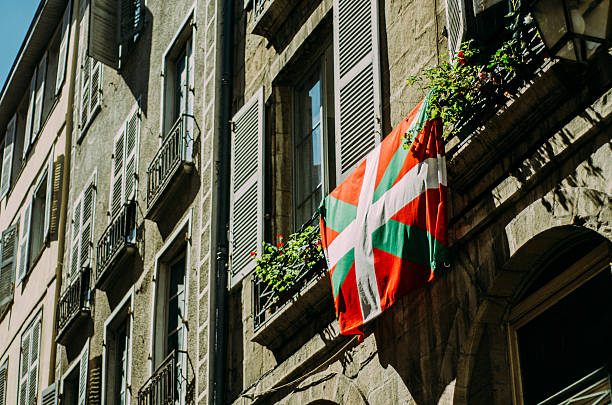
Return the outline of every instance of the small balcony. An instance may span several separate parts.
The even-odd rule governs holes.
[[[193,366],[189,357],[186,351],[173,351],[160,365],[140,389],[138,393],[138,405],[173,405],[177,403],[194,404],[194,399],[195,383]],[[184,395],[184,402],[180,401]]]
[[[118,264],[131,255],[136,249],[136,235],[137,225],[136,221],[137,209],[137,205],[136,201],[130,201],[125,203],[119,212],[115,215],[97,243],[95,284],[97,288],[103,289],[108,282],[114,268],[119,268]]]
[[[196,141],[200,131],[196,121],[192,115],[184,114],[178,119],[169,132],[147,170],[147,193],[146,197],[147,207],[146,218],[156,221],[162,216],[166,200],[184,185],[188,177],[194,170],[194,153]]]
[[[91,270],[83,267],[76,277],[60,298],[58,303],[57,328],[57,334],[56,341],[61,344],[66,344],[69,340],[72,331],[81,329],[82,324],[90,318],[90,280]]]
[[[294,8],[299,2],[292,0],[254,0],[253,13],[253,18],[254,24],[252,32],[254,34],[264,36],[269,40],[273,40],[282,24],[286,21],[287,18]]]
[[[330,279],[325,259],[322,252],[316,264],[308,269],[304,263],[299,264],[305,271],[298,270],[299,274],[293,284],[281,292],[276,291],[263,281],[255,274],[252,280],[254,332],[252,340],[273,350],[283,347],[291,336],[286,334],[290,331],[299,331],[303,333],[307,328],[311,328],[313,332],[327,324],[328,318],[322,315],[328,314],[333,319],[333,304]],[[318,226],[318,214],[302,226],[302,230],[309,226]]]

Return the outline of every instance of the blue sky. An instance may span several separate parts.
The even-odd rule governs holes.
[[[0,89],[2,88],[14,61],[35,13],[40,0],[0,0]]]

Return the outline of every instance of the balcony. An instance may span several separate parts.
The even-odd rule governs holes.
[[[138,405],[173,405],[177,403],[194,404],[194,399],[195,383],[194,370],[187,352],[183,351],[172,351],[140,389],[138,393]],[[184,394],[184,402],[179,401]],[[191,379],[189,371],[191,369]]]
[[[612,400],[611,379],[610,375],[605,368],[600,368],[582,378],[566,387],[547,399],[539,403],[539,405],[554,405],[558,404],[567,405],[573,405],[610,404]]]
[[[187,178],[193,171],[194,165],[194,147],[200,131],[196,121],[192,115],[184,114],[178,119],[169,132],[147,170],[147,193],[146,197],[147,207],[146,218],[156,221],[162,216],[166,200],[184,185]],[[194,138],[194,131],[198,132]]]
[[[321,315],[327,312],[331,317],[333,305],[330,279],[325,259],[322,253],[316,265],[299,273],[298,277],[290,287],[280,292],[274,290],[255,274],[252,280],[254,332],[252,341],[259,343],[273,350],[282,347],[292,337],[288,335],[288,331],[299,331],[303,334],[307,328],[317,329],[328,323],[326,317]],[[318,214],[303,225],[302,230],[309,226],[318,226]],[[305,264],[301,264],[302,268],[306,268]]]
[[[69,340],[71,330],[77,330],[81,329],[82,325],[90,316],[90,280],[91,270],[83,267],[76,277],[60,298],[58,303],[57,326],[57,336],[56,341],[61,344],[66,344]]]
[[[299,2],[292,0],[254,0],[253,15],[254,26],[252,32],[254,34],[263,36],[272,41],[280,27]]]
[[[137,209],[137,205],[136,201],[129,201],[123,205],[121,209],[112,220],[98,241],[96,253],[97,261],[95,278],[95,284],[97,288],[103,289],[108,282],[109,276],[114,268],[119,268],[118,264],[133,253],[136,249],[136,233],[137,225],[136,221]]]

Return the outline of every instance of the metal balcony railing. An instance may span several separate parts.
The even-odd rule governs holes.
[[[323,274],[327,271],[327,265],[322,252],[316,265],[310,268],[306,268],[306,263],[299,263],[300,269],[297,269],[299,274],[292,285],[281,292],[275,290],[262,280],[255,274],[252,280],[253,286],[253,306],[254,330],[256,331],[264,325],[269,317],[290,303],[291,298],[302,291],[307,287],[319,276]],[[319,228],[319,216],[317,212],[312,218],[301,227],[299,232],[304,231],[307,227],[312,226]],[[312,250],[317,247],[313,243]]]
[[[134,245],[136,240],[136,224],[137,205],[136,201],[128,201],[123,205],[121,209],[112,219],[110,223],[97,243],[96,282],[97,283],[119,255],[122,253],[124,248]]]
[[[537,405],[594,405],[598,404],[602,405],[612,403],[611,377],[609,372],[604,367],[596,370],[575,382],[564,388],[552,396],[541,402]]]
[[[138,393],[138,405],[173,405],[180,402],[181,397],[184,395],[186,405],[194,403],[194,395],[195,383],[193,366],[189,357],[186,351],[173,351],[164,360],[151,376],[140,389]],[[191,368],[191,380],[189,371]]]
[[[153,205],[168,185],[172,177],[183,163],[192,163],[195,139],[194,134],[194,130],[200,131],[197,123],[192,115],[183,114],[176,122],[170,130],[148,168],[147,173],[147,210]]]
[[[81,270],[60,298],[58,304],[58,310],[57,327],[58,335],[61,335],[64,330],[71,322],[82,314],[90,311],[90,278],[91,270],[88,268],[82,268]]]

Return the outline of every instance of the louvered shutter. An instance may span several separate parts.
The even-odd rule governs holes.
[[[126,124],[125,153],[126,159],[125,157],[124,194],[124,202],[136,198],[137,177],[138,169],[138,156],[140,127],[140,112],[138,107],[129,118]]]
[[[34,143],[35,140],[38,135],[40,128],[42,124],[42,120],[45,86],[46,82],[47,60],[47,52],[44,56],[38,65],[37,74],[36,99],[35,100],[35,111],[33,127],[32,136],[30,143]]]
[[[0,367],[0,405],[6,405],[7,382],[8,372],[8,361],[5,361]]]
[[[17,223],[2,232],[0,255],[0,317],[4,314],[6,307],[11,303],[13,298],[16,254],[17,250],[18,230]]]
[[[81,68],[81,85],[80,122],[81,130],[85,127],[88,121],[90,109],[90,80],[91,66],[92,60],[86,55],[84,55],[83,62]]]
[[[50,229],[52,210],[53,182],[54,184],[54,144],[51,149],[50,155],[48,159],[47,166],[47,174],[46,197],[45,205],[44,222],[44,240],[47,240],[50,236]]]
[[[461,47],[465,35],[466,21],[464,2],[464,0],[446,0],[446,13],[448,37],[449,57],[451,62],[454,62]]]
[[[9,123],[7,127],[5,138],[3,154],[3,158],[2,171],[0,185],[0,199],[4,198],[10,189],[11,183],[13,156],[16,127],[16,121],[17,115],[15,114]]]
[[[67,65],[68,48],[70,33],[71,9],[72,0],[69,0],[63,17],[59,55],[58,60],[58,64],[55,87],[55,92],[56,96],[59,94],[64,82]]]
[[[99,62],[92,61],[91,67],[90,88],[90,103],[89,114],[91,118],[91,116],[101,104],[102,99],[101,94],[102,72],[102,64]]]
[[[89,356],[89,341],[87,341],[83,350],[80,355],[79,374],[78,399],[78,405],[86,405],[87,393],[88,368]]]
[[[263,192],[264,188],[263,169],[264,135],[264,91],[263,86],[240,110],[233,118],[233,124],[231,144],[230,235],[230,253],[231,287],[235,286],[250,272],[255,268],[255,262],[250,252],[256,251],[261,254],[263,238]]]
[[[29,372],[28,381],[28,404],[34,405],[37,403],[38,383],[39,360],[40,350],[41,324],[40,320],[37,320],[32,327],[31,347]]]
[[[34,119],[34,110],[36,94],[36,79],[37,75],[35,70],[30,83],[30,97],[28,105],[28,110],[26,118],[26,125],[24,137],[23,152],[23,157],[24,161],[28,153],[32,136],[33,123]]]
[[[125,130],[123,127],[114,140],[113,161],[111,174],[112,178],[111,179],[111,217],[113,217],[120,209],[123,202],[124,178],[125,146]]]
[[[117,0],[90,0],[90,16],[89,20],[90,24],[88,39],[88,52],[91,57],[115,69],[119,68],[119,49],[118,42],[119,13]]]
[[[83,194],[83,199],[81,215],[81,224],[79,258],[79,263],[81,268],[90,266],[90,262],[92,242],[91,240],[93,235],[93,221],[95,206],[95,185],[93,181],[91,181]]]
[[[333,18],[334,42],[334,70],[336,117],[336,179],[340,183],[381,140],[380,62],[379,58],[378,7],[377,0],[334,0]]]
[[[80,241],[81,219],[81,213],[83,194],[77,199],[73,209],[72,226],[71,255],[70,279],[73,280],[75,279],[78,273],[79,269],[79,255]]]
[[[61,195],[62,191],[63,167],[63,155],[60,155],[57,160],[54,164],[53,171],[54,175],[53,180],[53,190],[51,208],[50,235],[57,235],[57,228],[59,220],[60,204]]]
[[[18,397],[20,405],[28,405],[28,397],[29,391],[28,389],[30,357],[32,342],[31,343],[32,332],[32,328],[26,330],[22,336],[21,342],[20,353],[19,391]]]
[[[120,18],[119,42],[123,43],[134,38],[135,35],[141,31],[144,23],[144,0],[120,0],[121,5]]]
[[[22,214],[20,229],[19,256],[18,278],[17,283],[21,282],[27,274],[29,265],[29,240],[31,220],[32,200],[28,198],[28,200]]]
[[[58,384],[59,383],[55,382],[43,390],[42,394],[42,398],[41,405],[57,405],[58,403]]]

